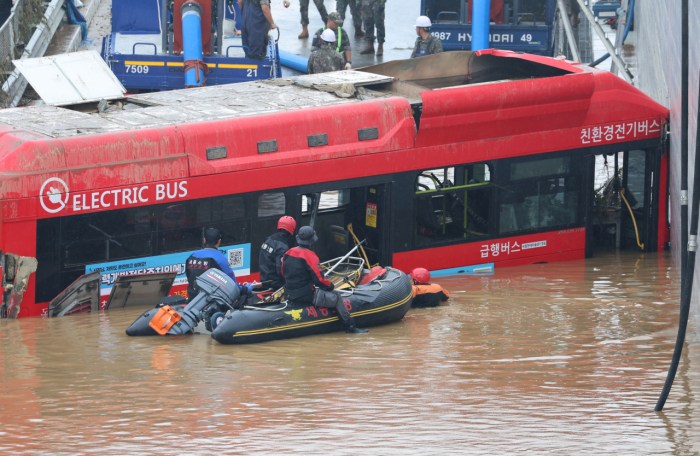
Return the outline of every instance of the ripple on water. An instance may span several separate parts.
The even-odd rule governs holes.
[[[120,309],[106,314],[0,322],[0,452],[35,454],[52,447],[66,453],[161,454],[164,443],[186,454],[402,454],[698,454],[694,398],[700,379],[699,370],[687,368],[698,349],[696,340],[690,340],[664,415],[652,412],[664,380],[675,340],[679,282],[667,256],[620,254],[563,263],[504,268],[487,277],[442,277],[439,282],[454,294],[448,305],[432,309],[414,309],[399,323],[371,329],[368,335],[352,336],[342,333],[248,346],[220,346],[206,335],[176,338],[128,338],[123,331],[142,310]]]

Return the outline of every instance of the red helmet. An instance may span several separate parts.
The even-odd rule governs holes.
[[[424,268],[415,268],[410,274],[416,284],[428,284],[430,281],[430,274],[428,270]]]
[[[290,216],[285,215],[278,220],[277,229],[283,229],[293,235],[296,228],[296,222],[294,218]]]

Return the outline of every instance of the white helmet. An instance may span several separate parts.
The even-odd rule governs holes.
[[[322,32],[321,37],[322,40],[330,43],[335,42],[336,38],[335,32],[328,28]]]
[[[415,26],[418,27],[426,28],[430,28],[432,25],[430,18],[426,16],[419,16],[416,21]]]

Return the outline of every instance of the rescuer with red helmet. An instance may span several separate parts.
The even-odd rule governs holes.
[[[234,282],[238,285],[242,295],[251,293],[253,287],[250,283],[242,285],[238,283],[225,255],[219,249],[222,238],[222,234],[217,228],[209,227],[204,230],[203,237],[203,248],[192,253],[186,261],[186,275],[188,282],[188,301],[190,301],[199,293],[199,289],[196,283],[196,278],[209,269],[215,268],[220,270],[225,274],[232,278]]]
[[[430,274],[428,270],[424,268],[415,268],[410,274],[413,281],[413,296],[412,307],[435,307],[440,305],[440,303],[448,300],[450,296],[448,291],[444,289],[438,284],[430,283]]]
[[[277,231],[268,237],[262,245],[259,255],[259,264],[261,281],[267,284],[269,282],[268,288],[275,290],[280,288],[285,284],[281,272],[281,260],[284,253],[288,250],[296,245],[294,236],[296,228],[296,222],[293,217],[286,215],[278,220],[277,227]]]
[[[283,255],[282,264],[282,272],[285,282],[285,297],[292,307],[300,307],[312,305],[318,307],[335,308],[342,323],[348,333],[365,333],[369,331],[357,327],[346,305],[350,301],[342,298],[334,290],[334,283],[324,277],[320,270],[320,262],[318,257],[311,247],[318,239],[314,229],[310,226],[302,226],[296,237],[298,246],[290,249]]]

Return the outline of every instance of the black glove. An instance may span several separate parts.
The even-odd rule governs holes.
[[[245,295],[241,295],[231,303],[234,310],[239,310],[243,309],[247,299],[246,299]]]
[[[332,281],[329,286],[325,288],[325,291],[333,291],[335,287],[334,283]]]

